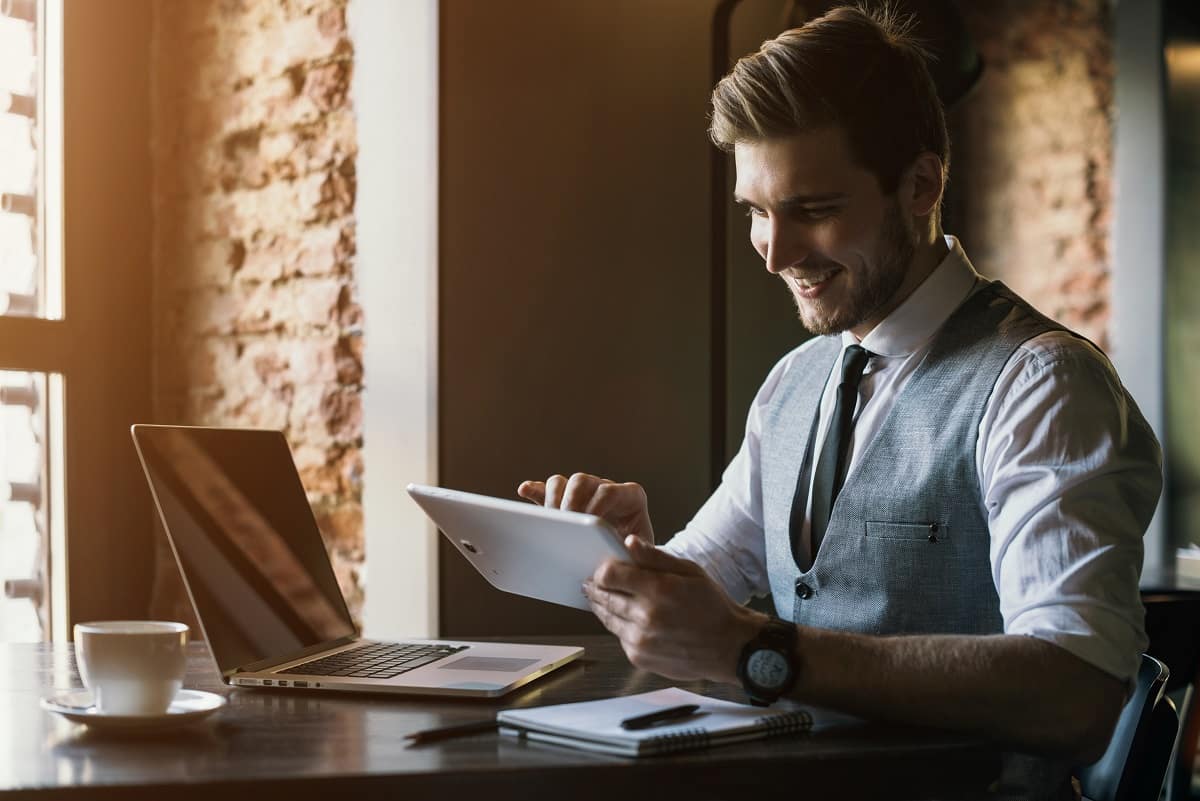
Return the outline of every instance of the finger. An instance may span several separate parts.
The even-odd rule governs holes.
[[[546,486],[544,482],[538,481],[526,481],[521,483],[517,489],[518,496],[535,504],[540,505],[544,503],[546,492]]]
[[[685,666],[681,671],[678,661],[665,656],[652,644],[647,641],[644,631],[638,624],[621,617],[602,605],[593,603],[592,608],[598,619],[607,629],[617,637],[626,656],[632,665],[639,669],[657,673],[669,678],[684,679],[702,678],[698,675],[690,675]]]
[[[593,607],[598,607],[604,610],[607,615],[619,618],[628,622],[640,625],[645,616],[641,611],[638,601],[631,595],[602,588],[591,581],[586,581],[584,585],[584,593]]]
[[[644,508],[645,500],[644,490],[636,483],[627,483],[619,484],[609,481],[604,481],[595,490],[585,512],[610,520],[623,517],[637,512]]]
[[[612,559],[608,559],[594,572],[591,580],[596,587],[612,592],[647,598],[657,598],[672,590],[672,582],[678,581],[674,574],[670,574],[664,571],[642,567],[627,561]]]
[[[601,478],[584,473],[575,473],[568,480],[564,491],[561,508],[573,511],[585,511],[588,506],[595,491],[603,482]]]
[[[594,602],[590,602],[590,607],[593,613],[602,625],[609,631],[622,640],[630,634],[630,623],[614,615],[605,607]]]
[[[652,545],[637,537],[630,535],[625,538],[624,543],[634,562],[639,567],[650,570],[688,576],[697,575],[704,571],[694,562],[677,557]]]
[[[567,480],[564,476],[556,474],[547,479],[545,483],[546,489],[544,499],[544,505],[549,508],[559,508],[563,497],[563,493],[567,484]]]
[[[594,572],[591,580],[596,587],[606,590],[630,594],[634,594],[645,588],[647,579],[654,579],[653,573],[628,562],[615,559],[606,559]]]
[[[595,515],[604,518],[606,513],[616,510],[621,501],[620,494],[617,490],[619,485],[612,483],[605,483],[597,487],[584,511],[589,514]]]
[[[593,612],[602,625],[619,638],[623,642],[637,635],[637,626],[630,621],[614,613],[609,606],[596,600],[589,596],[589,604]],[[593,589],[592,592],[604,592]]]

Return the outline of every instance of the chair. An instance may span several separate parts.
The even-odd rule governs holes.
[[[1181,736],[1174,755],[1173,765],[1168,767],[1166,801],[1189,801],[1192,797],[1193,764],[1200,732],[1196,700],[1197,677],[1200,672],[1200,594],[1193,583],[1189,589],[1187,579],[1169,578],[1144,572],[1147,584],[1141,595],[1146,612],[1145,627],[1149,642],[1146,652],[1165,663],[1171,671],[1164,690],[1176,701],[1180,719]]]
[[[1083,796],[1092,801],[1156,801],[1159,797],[1165,780],[1167,768],[1179,734],[1179,719],[1173,702],[1163,695],[1169,673],[1165,663],[1143,654],[1134,693],[1124,707],[1115,727],[1109,747],[1100,759],[1080,770],[1079,777]]]

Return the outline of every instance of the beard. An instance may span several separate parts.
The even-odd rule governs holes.
[[[824,298],[805,299],[793,294],[799,319],[803,326],[815,335],[837,334],[855,327],[871,319],[873,315],[891,301],[903,282],[914,257],[917,236],[911,222],[903,214],[898,201],[893,201],[885,212],[880,226],[876,250],[880,258],[873,268],[869,265],[855,276],[859,281],[847,287],[848,294],[831,301]],[[839,264],[843,269],[842,281],[849,281],[849,268]],[[836,262],[828,262],[829,267]]]

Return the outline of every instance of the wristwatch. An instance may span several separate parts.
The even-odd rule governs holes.
[[[758,706],[768,706],[790,690],[795,683],[797,675],[794,655],[797,639],[797,632],[794,625],[772,616],[755,637],[746,644],[741,653],[736,673],[752,704]]]

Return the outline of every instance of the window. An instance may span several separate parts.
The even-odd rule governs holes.
[[[61,408],[61,380],[52,374],[0,371],[0,449],[4,462],[0,469],[0,570],[3,578],[5,597],[0,612],[0,641],[34,641],[42,639],[49,630],[50,583],[51,567],[49,556],[52,488],[61,487],[61,481],[53,481],[49,468],[58,460],[51,458],[51,444],[60,442],[48,412],[49,407]]]
[[[5,592],[0,602],[0,640],[36,640],[50,635],[54,588],[54,541],[61,541],[62,516],[54,513],[62,501],[62,382],[52,350],[54,321],[62,316],[60,240],[61,234],[61,137],[60,5],[56,0],[0,0],[0,316],[0,462],[0,566]],[[65,589],[60,579],[57,596]]]

